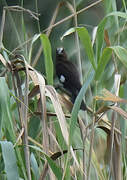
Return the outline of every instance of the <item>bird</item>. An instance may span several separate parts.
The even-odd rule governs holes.
[[[66,53],[63,47],[58,47],[60,48],[56,48],[56,75],[57,75],[60,82],[61,84],[62,82],[63,86],[65,89],[66,90],[70,92],[71,98],[72,103],[74,104],[76,98],[79,92],[82,87],[80,79],[79,73],[76,67],[76,65],[75,65],[70,61],[69,61]],[[87,111],[87,107],[84,101],[82,101],[80,108],[81,109],[85,111],[86,109]]]

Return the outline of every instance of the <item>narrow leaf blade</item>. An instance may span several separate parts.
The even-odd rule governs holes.
[[[126,68],[127,68],[127,50],[124,48],[120,46],[115,46],[111,47],[116,55]]]
[[[49,157],[45,154],[45,156],[50,166],[50,167],[54,173],[58,180],[61,180],[62,178],[62,171],[59,166],[57,166],[55,162]]]
[[[0,141],[0,142],[2,149],[2,153],[4,161],[5,167],[5,171],[7,175],[7,179],[10,180],[15,180],[13,179],[18,180],[19,180],[19,177],[18,170],[16,162],[16,158],[14,150],[13,145],[11,142],[5,141]]]
[[[95,71],[96,69],[94,54],[92,44],[90,36],[86,28],[84,27],[78,27],[76,28],[71,28],[65,32],[61,38],[62,41],[64,37],[69,35],[75,32],[76,30],[78,33],[78,35],[82,43],[88,57]]]
[[[50,42],[48,38],[45,34],[41,34],[41,36],[40,36],[43,48],[45,60],[45,66],[46,72],[47,82],[49,85],[53,85],[53,63],[52,59],[51,46]]]
[[[76,28],[79,36],[84,48],[91,63],[94,69],[95,71],[96,69],[96,67],[94,55],[92,44],[90,36],[86,28],[82,27],[80,28]]]
[[[112,49],[110,48],[105,48],[103,51],[102,56],[100,58],[97,68],[95,78],[97,80],[100,78],[108,62],[110,58],[112,53]]]
[[[92,81],[94,77],[94,71],[92,71],[89,76],[87,80],[81,89],[75,101],[72,111],[71,115],[70,128],[69,137],[70,141],[70,145],[71,145],[73,136],[74,134],[74,132],[77,120],[78,112],[80,108],[81,103],[85,93],[88,87]]]

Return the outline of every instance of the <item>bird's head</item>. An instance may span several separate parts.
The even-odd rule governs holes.
[[[56,53],[59,55],[63,55],[65,52],[64,48],[62,47],[60,47],[56,49]]]
[[[63,47],[60,47],[56,49],[56,56],[58,60],[66,60],[67,58],[67,56]]]

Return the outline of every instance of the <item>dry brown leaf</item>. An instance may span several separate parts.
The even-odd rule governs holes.
[[[32,90],[30,92],[28,98],[29,96],[29,99],[33,98],[35,96],[39,93],[39,85],[35,85],[37,86],[34,86]]]
[[[112,158],[112,166],[114,173],[112,173],[116,176],[115,177],[114,179],[118,179],[119,180],[121,176],[120,163],[121,165],[120,160],[121,160],[120,157],[121,159],[120,152],[120,147],[121,149],[120,144],[121,146],[120,141],[120,134],[118,134],[115,130],[114,135],[114,142]],[[110,154],[111,138],[111,128],[110,128],[103,126],[101,126],[97,127],[103,130],[107,133],[107,150],[105,155],[105,159],[106,163],[109,163],[110,161]]]
[[[5,67],[9,70],[11,69],[11,62],[10,61],[6,61],[2,55],[0,53],[0,60]]]
[[[62,108],[59,101],[58,95],[54,88],[51,86],[46,86],[46,96],[48,96],[51,100],[53,104],[56,114],[58,118],[59,123],[61,128],[62,133],[66,143],[67,143],[68,146],[69,144],[69,140],[68,142],[69,138],[69,135],[66,122],[65,116],[63,112]]]
[[[66,144],[69,145],[69,133],[67,127],[65,116],[64,114],[59,100],[58,95],[55,89],[53,88],[55,87],[49,86],[47,84],[46,89],[46,94],[51,100],[53,104],[58,120],[60,125],[61,131],[65,140]],[[82,171],[83,172],[82,168],[80,167],[76,157],[73,150],[72,146],[70,146],[70,150],[74,160],[76,164]]]
[[[34,71],[29,70],[29,74],[33,82],[34,82],[35,86],[40,84],[38,84],[38,79],[36,74],[34,69]]]
[[[28,71],[29,74],[31,78],[35,85],[39,85],[39,88],[40,86],[44,88],[45,86],[45,81],[44,77],[31,66],[27,63]]]
[[[72,102],[62,95],[58,94],[58,98],[59,98],[61,104],[70,112],[71,112],[73,106]]]
[[[115,111],[121,115],[124,119],[127,119],[127,112],[120,108],[121,107],[113,106],[108,106],[109,108]]]
[[[95,114],[100,114],[109,110],[109,107],[107,106],[101,106],[97,111]]]
[[[109,102],[120,103],[127,103],[127,100],[121,98],[115,95],[108,91],[109,90],[104,89],[103,92],[103,96],[95,96],[94,98],[97,100],[101,100]]]
[[[47,152],[48,154],[49,148],[48,133],[47,117],[46,108],[46,103],[45,88],[45,81],[42,75],[36,71],[35,72],[37,76],[38,82],[37,82],[39,86],[40,92],[40,99],[42,107],[43,119],[42,117],[43,123],[43,143],[45,152]]]
[[[7,69],[7,62],[1,54],[0,55],[0,60]]]
[[[46,105],[45,89],[45,81],[44,77],[31,66],[28,64],[27,63],[28,68],[28,72],[35,85],[38,85],[39,86],[40,94],[40,99],[42,111],[41,111],[43,115],[42,114],[43,126],[43,144],[45,152],[47,152],[48,154],[49,148],[49,142],[47,138],[48,136],[47,121]]]
[[[108,33],[108,32],[105,28],[104,33],[104,38],[107,46],[109,47],[110,45],[110,41]]]

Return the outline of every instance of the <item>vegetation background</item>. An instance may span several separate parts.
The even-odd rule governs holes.
[[[12,1],[1,0],[0,5],[0,103],[0,179],[16,180],[21,179],[29,180],[54,179],[82,179],[86,180],[99,179],[105,180],[110,179],[121,180],[127,179],[126,133],[127,123],[127,92],[127,43],[126,39],[127,35],[127,2],[124,0],[90,0],[70,0],[62,1],[56,0],[38,1],[18,0]],[[73,107],[66,92],[59,85],[58,79],[55,75],[55,58],[56,48],[61,46],[65,48],[70,61],[76,64],[79,70],[81,79],[83,86],[79,94]],[[85,102],[89,107],[89,112],[84,112],[78,109],[85,94]]]

